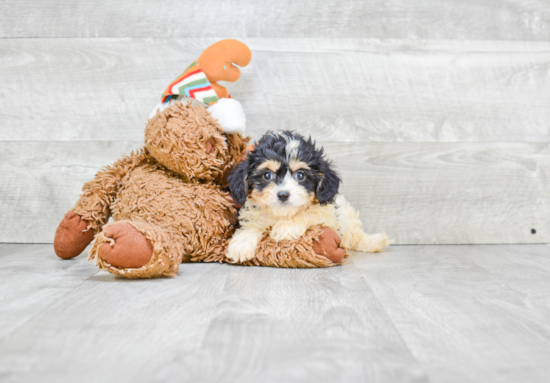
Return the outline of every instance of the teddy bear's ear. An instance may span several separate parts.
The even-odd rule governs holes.
[[[244,205],[245,202],[248,196],[248,182],[247,178],[248,176],[249,160],[247,159],[237,165],[237,166],[230,174],[228,179],[230,191],[233,199],[239,205]]]

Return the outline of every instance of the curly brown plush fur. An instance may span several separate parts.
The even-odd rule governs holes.
[[[237,133],[224,134],[221,128],[204,107],[190,103],[176,103],[149,120],[146,129],[146,146],[98,172],[94,179],[85,184],[80,199],[62,221],[56,233],[54,247],[61,258],[70,258],[78,255],[91,240],[90,230],[96,238],[89,255],[99,267],[112,273],[129,278],[144,278],[176,275],[180,262],[226,262],[227,243],[237,226],[237,213],[234,202],[226,188],[228,172],[242,159],[248,140]],[[338,241],[325,228],[313,227],[299,240],[276,242],[266,235],[259,246],[256,258],[244,264],[282,267],[325,267],[342,263],[347,256]],[[106,224],[111,215],[115,222]]]

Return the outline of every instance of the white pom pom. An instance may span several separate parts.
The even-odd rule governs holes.
[[[225,132],[230,133],[238,132],[239,133],[244,134],[246,130],[246,117],[243,108],[239,101],[231,98],[221,98],[217,103],[209,107],[208,110],[213,118],[217,119],[219,124],[221,125]]]

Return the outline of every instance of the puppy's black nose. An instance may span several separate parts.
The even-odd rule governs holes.
[[[284,202],[289,199],[290,193],[286,191],[281,191],[277,193],[277,195],[278,199],[282,202]]]

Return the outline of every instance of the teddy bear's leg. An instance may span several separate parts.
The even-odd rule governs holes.
[[[175,276],[182,260],[183,252],[183,245],[170,232],[160,227],[142,221],[118,221],[105,226],[103,231],[98,234],[89,253],[89,260],[94,259],[96,264],[103,270],[128,278],[149,278],[167,276]]]
[[[328,267],[336,265],[343,264],[348,256],[346,250],[342,245],[339,235],[331,228],[315,226],[308,229],[303,236],[295,240],[284,240],[278,242],[271,238],[268,233],[265,234],[256,249],[255,258],[242,264],[247,265],[294,268],[305,268]]]
[[[121,159],[98,172],[94,179],[84,184],[81,195],[77,203],[65,216],[57,228],[54,240],[54,249],[59,258],[68,259],[79,255],[92,240],[94,235],[100,232],[103,226],[108,220],[111,214],[110,203],[114,199],[123,178],[134,168],[148,159],[143,150]]]

